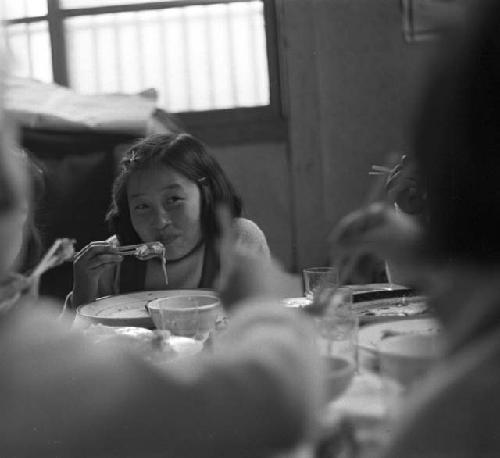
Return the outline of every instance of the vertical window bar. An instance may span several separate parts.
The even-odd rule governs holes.
[[[28,17],[29,16],[28,11],[27,0],[23,0],[22,2],[23,8],[23,15],[24,17]]]
[[[215,106],[215,90],[213,60],[214,56],[213,52],[212,35],[212,26],[211,15],[208,9],[205,9],[204,17],[205,29],[205,37],[207,45],[208,55],[208,74],[209,96],[210,106]]]
[[[26,46],[27,53],[28,69],[28,73],[30,78],[34,78],[33,59],[31,33],[30,24],[25,24],[25,28]]]
[[[279,69],[278,38],[277,27],[278,25],[276,17],[276,6],[274,0],[263,0],[266,46],[269,77],[269,89],[270,105],[277,114],[283,115],[284,108],[280,103],[281,98],[280,94],[281,90],[280,74]]]
[[[61,85],[68,86],[69,81],[67,67],[67,54],[66,39],[64,29],[63,16],[60,7],[60,0],[47,0],[48,22],[49,33],[52,52],[52,63],[53,77],[55,82]]]
[[[160,40],[159,53],[160,51],[160,66],[162,73],[163,88],[164,88],[163,92],[160,97],[162,98],[163,105],[167,106],[170,102],[171,98],[170,89],[168,82],[168,70],[167,66],[168,54],[168,49],[166,45],[167,41],[166,24],[167,19],[166,16],[168,10],[164,10],[163,14],[158,15],[158,21]]]
[[[113,28],[115,47],[115,53],[116,57],[115,64],[116,80],[118,83],[118,88],[121,93],[123,90],[123,81],[121,76],[123,69],[121,55],[121,43],[120,30],[120,26],[118,22],[118,15],[113,13]]]
[[[193,105],[192,102],[192,92],[191,75],[191,71],[189,59],[190,45],[190,38],[187,25],[186,10],[183,6],[181,9],[181,25],[183,40],[183,59],[184,69],[186,77],[185,80],[187,99],[187,105],[189,110],[191,110]]]
[[[144,55],[143,51],[144,49],[144,42],[142,33],[144,25],[141,25],[140,18],[140,13],[134,13],[133,18],[135,26],[136,40],[137,55],[140,56],[140,60],[139,65],[136,66],[138,73],[141,90],[145,88],[145,79],[144,70],[145,66],[144,61]]]
[[[255,10],[255,5],[251,3],[251,4],[246,5],[246,20],[250,38],[249,44],[250,48],[249,57],[251,60],[251,66],[254,70],[254,75],[250,75],[252,83],[253,96],[253,100],[257,100],[260,98],[259,83],[259,62],[257,52],[257,42],[256,44],[257,36],[256,31]]]
[[[263,15],[259,14],[254,10],[252,22],[254,30],[254,34],[256,37],[255,45],[256,67],[256,73],[259,77],[256,79],[257,89],[257,101],[261,104],[266,104],[270,102],[269,89],[270,91],[269,84],[268,67],[266,65],[267,54],[266,51],[266,39],[265,30],[262,35],[262,29],[264,25]],[[257,39],[259,40],[257,44]]]
[[[238,100],[237,82],[236,81],[235,69],[234,52],[235,52],[232,25],[230,6],[228,3],[226,6],[226,16],[227,26],[226,24],[227,32],[228,54],[229,66],[230,82],[232,98],[232,104],[233,106],[237,104]]]
[[[98,24],[95,16],[89,16],[89,26],[91,34],[92,62],[93,68],[90,70],[94,72],[94,88],[95,92],[101,92],[102,88],[101,81],[101,77],[100,66],[98,56],[98,41],[97,30]]]

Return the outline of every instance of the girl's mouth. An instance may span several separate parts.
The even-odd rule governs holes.
[[[160,241],[166,246],[170,244],[180,236],[176,234],[171,234],[169,235],[165,235],[159,238]]]

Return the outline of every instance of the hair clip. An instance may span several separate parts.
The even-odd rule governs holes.
[[[138,159],[137,155],[136,150],[132,150],[130,154],[129,161],[131,163],[133,163],[137,161]]]

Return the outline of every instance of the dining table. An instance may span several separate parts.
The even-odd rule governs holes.
[[[353,285],[354,295],[353,309],[359,311],[359,338],[357,344],[357,368],[347,389],[334,399],[329,401],[321,413],[322,432],[315,441],[302,443],[292,451],[277,455],[272,458],[332,458],[336,456],[357,458],[374,456],[387,442],[393,433],[398,412],[401,408],[401,387],[386,378],[380,371],[379,357],[374,343],[369,340],[380,338],[377,334],[398,326],[406,332],[418,332],[425,320],[429,323],[433,322],[427,311],[421,308],[422,298],[397,285],[370,285]],[[123,321],[123,313],[117,322],[119,326],[113,328],[108,321],[103,324],[93,320],[81,313],[77,313],[72,327],[82,330],[95,341],[102,341],[111,335],[121,334],[125,339],[135,333],[152,342],[161,341],[165,336],[153,329],[141,328]],[[183,356],[191,356],[201,351],[210,351],[211,336],[205,343],[191,344],[187,341],[179,341],[169,349],[170,355],[166,358],[153,353],[160,348],[153,344],[147,348],[146,355],[154,364],[164,363]],[[297,282],[289,297],[281,301],[285,307],[297,309],[300,314],[309,303],[301,296],[302,290]],[[411,297],[417,300],[419,307],[413,309],[406,315],[402,312],[412,305]],[[378,310],[384,309],[384,299],[388,311],[398,308],[397,313],[374,313]],[[216,333],[228,323],[224,321],[218,323]],[[371,313],[366,313],[371,302],[374,308]],[[144,355],[144,345],[141,350]]]

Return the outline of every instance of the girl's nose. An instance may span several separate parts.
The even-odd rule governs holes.
[[[171,224],[171,219],[169,213],[163,209],[159,209],[156,216],[156,221],[155,221],[157,228],[161,229],[162,228]]]

